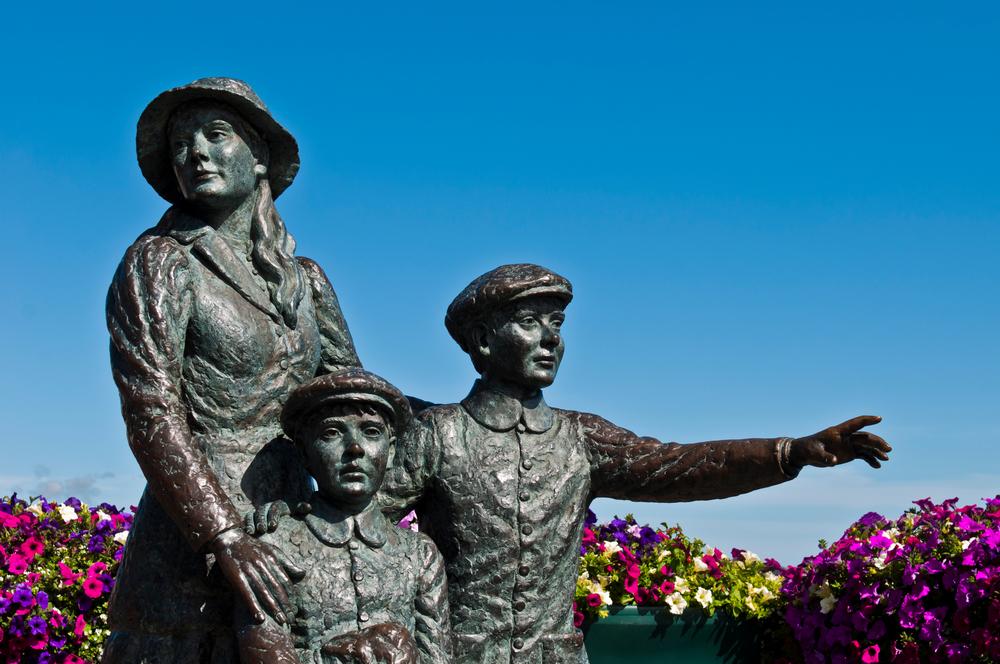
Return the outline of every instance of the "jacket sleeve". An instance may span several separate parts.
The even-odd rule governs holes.
[[[173,240],[158,236],[143,236],[130,247],[117,270],[108,294],[106,310],[113,375],[119,391],[129,444],[147,480],[149,488],[179,528],[193,549],[198,550],[217,534],[241,523],[238,513],[219,484],[204,453],[193,446],[181,389],[186,329],[192,306],[190,258]]]
[[[316,375],[322,375],[349,368],[361,367],[350,332],[341,310],[337,296],[326,275],[316,262],[308,258],[297,257],[310,284],[322,346],[320,365]]]
[[[385,516],[395,523],[399,521],[418,505],[434,480],[439,468],[441,450],[440,443],[442,434],[437,430],[438,423],[435,416],[439,410],[453,406],[444,406],[425,410],[417,415],[395,443],[393,457],[377,497],[380,508]]]
[[[453,658],[446,575],[443,557],[428,536],[420,533],[420,543],[422,567],[414,606],[415,627],[413,636],[422,655],[422,664],[452,664]]]
[[[590,460],[592,482],[591,497],[606,497],[636,501],[667,502],[686,502],[730,497],[793,479],[800,470],[787,462],[787,448],[791,438],[728,440],[689,444],[663,443],[650,437],[640,437],[597,416],[581,413],[580,418]]]

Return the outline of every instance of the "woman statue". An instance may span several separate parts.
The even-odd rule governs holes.
[[[270,551],[243,531],[244,513],[279,498],[305,499],[311,492],[310,481],[296,463],[291,443],[280,435],[279,415],[286,397],[296,386],[318,375],[360,365],[334,291],[316,262],[293,255],[295,245],[272,202],[290,185],[299,167],[297,144],[245,82],[226,78],[208,78],[162,93],[143,111],[137,126],[137,154],[144,177],[172,207],[128,249],[114,277],[106,303],[112,366],[131,448],[148,482],[137,511],[110,602],[104,663],[157,661],[223,663],[238,661],[232,624],[234,601],[243,601],[260,622],[264,611],[285,623],[289,577]]]

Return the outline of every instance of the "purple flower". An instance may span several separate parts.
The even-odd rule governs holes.
[[[5,614],[10,607],[12,602],[9,598],[0,595],[0,614]]]
[[[89,552],[94,553],[103,550],[104,546],[104,538],[99,535],[93,535],[87,545]]]
[[[82,504],[80,500],[74,497],[69,497],[64,503],[73,507],[78,510],[81,508]]]
[[[885,521],[885,518],[877,513],[873,512],[869,512],[863,516],[857,521],[858,525],[865,527],[870,527]]]
[[[57,650],[62,648],[66,645],[67,639],[65,636],[57,636],[49,639],[49,645],[53,648]]]
[[[91,609],[93,603],[93,599],[84,595],[80,595],[78,599],[78,607],[81,612],[85,612]]]
[[[46,630],[46,623],[43,618],[36,616],[30,619],[28,623],[28,628],[31,634],[38,636],[45,634]]]
[[[49,599],[48,594],[44,591],[39,591],[36,596],[37,601],[38,605],[41,609],[46,609],[49,603]]]
[[[30,606],[34,598],[34,597],[29,585],[22,583],[17,585],[13,594],[13,601],[20,603],[22,607],[26,607]]]

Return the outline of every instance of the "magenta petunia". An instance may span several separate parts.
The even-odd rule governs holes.
[[[84,593],[87,597],[94,598],[100,597],[105,587],[99,578],[91,576],[84,581],[83,586]]]
[[[44,551],[44,543],[34,537],[30,537],[21,545],[20,549],[25,556],[30,560],[37,556],[41,555]]]
[[[20,554],[14,553],[9,556],[8,561],[8,571],[14,574],[19,575],[25,573],[28,568],[28,560]]]

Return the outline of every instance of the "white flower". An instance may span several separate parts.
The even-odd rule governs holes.
[[[610,540],[604,542],[605,551],[604,552],[605,554],[610,555],[617,553],[621,551],[621,547],[616,540]]]
[[[745,599],[745,603],[749,609],[754,610],[756,610],[756,607],[753,602],[752,596],[748,595]]]
[[[765,580],[769,582],[780,582],[783,578],[779,575],[773,572],[769,571],[764,574]]]
[[[675,584],[674,589],[679,593],[686,593],[690,592],[690,587],[685,579],[679,576],[675,576],[674,583]]]
[[[677,593],[673,593],[667,596],[667,605],[671,613],[677,615],[682,614],[687,605],[686,600]]]
[[[973,538],[973,539],[962,541],[961,545],[963,550],[967,550],[978,538]]]
[[[694,559],[693,563],[695,572],[705,572],[710,569],[708,565],[700,557]]]
[[[830,596],[832,591],[831,591],[828,579],[820,586],[814,585],[810,586],[810,594],[814,596],[822,598],[826,598]]]
[[[600,576],[599,574],[598,579],[601,588],[606,588],[609,584],[611,582],[611,578],[608,576]]]
[[[768,601],[774,599],[775,595],[766,587],[762,587],[757,589],[760,595],[760,599],[763,601]]]
[[[585,569],[579,575],[579,579],[585,581],[589,581],[590,577],[589,575],[589,571]]]
[[[114,535],[114,541],[122,545],[126,543],[129,531],[120,531]]]
[[[78,516],[76,510],[72,506],[68,505],[63,505],[58,508],[59,514],[66,524],[67,523],[77,520]]]
[[[595,591],[600,597],[602,601],[602,605],[608,606],[612,604],[612,600],[609,592],[603,589],[596,589]]]
[[[641,526],[637,524],[627,527],[627,532],[633,536],[639,539],[641,532]]]
[[[885,567],[887,555],[887,551],[882,551],[880,554],[872,559],[873,565],[878,569],[884,569]]]
[[[749,551],[743,551],[742,556],[745,562],[748,563],[756,562],[760,562],[761,560],[757,555]]]
[[[40,503],[34,503],[25,510],[34,514],[38,517],[40,517],[44,514]]]
[[[99,509],[97,512],[98,518],[99,516],[99,521],[111,520],[111,516],[106,513],[102,510]]]
[[[707,608],[712,602],[712,595],[711,591],[705,588],[699,588],[695,595],[694,599],[700,603],[703,608]]]
[[[820,603],[821,613],[825,614],[832,610],[837,603],[837,599],[831,595],[830,595],[823,598]]]
[[[881,533],[886,537],[892,540],[899,536],[900,532],[897,528],[891,528]]]

